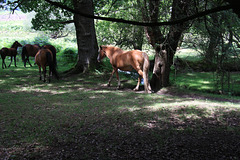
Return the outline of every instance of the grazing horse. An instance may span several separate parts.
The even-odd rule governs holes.
[[[35,57],[35,56],[40,49],[40,46],[38,44],[30,45],[32,44],[27,44],[23,46],[22,53],[22,60],[24,63],[24,67],[26,67],[26,63],[28,62],[31,67],[32,67],[32,66],[29,60],[29,56],[34,57]]]
[[[113,70],[110,78],[108,84],[109,87],[114,73],[116,72],[116,76],[118,80],[118,88],[120,88],[120,82],[118,74],[118,69],[125,71],[131,71],[134,69],[138,72],[139,76],[137,86],[133,89],[135,90],[139,90],[139,86],[141,81],[142,76],[144,80],[144,88],[147,93],[151,90],[150,86],[148,82],[148,72],[150,64],[149,61],[148,55],[144,52],[137,50],[128,51],[124,51],[121,49],[117,47],[109,46],[100,46],[98,58],[97,59],[99,63],[104,57],[108,57],[110,60],[111,65],[112,63]]]
[[[8,67],[10,67],[12,62],[13,56],[14,58],[15,67],[17,67],[16,65],[16,61],[17,49],[18,47],[22,47],[22,45],[17,41],[15,41],[11,47],[12,48],[7,48],[5,47],[0,50],[0,52],[2,60],[2,66],[3,70],[5,65],[5,69],[6,67],[5,60],[6,56],[11,56],[11,61]]]
[[[54,64],[53,58],[53,54],[52,54],[51,50],[47,49],[40,49],[36,55],[35,58],[35,62],[38,66],[39,68],[40,80],[42,80],[42,78],[41,67],[43,70],[44,77],[43,81],[46,82],[46,66],[49,66],[49,83],[51,80],[51,78],[50,78],[53,73],[58,80],[59,78],[58,73]]]
[[[53,56],[53,61],[56,68],[57,68],[56,54],[57,52],[56,48],[52,45],[43,45],[42,48],[44,49],[48,49],[52,52]]]

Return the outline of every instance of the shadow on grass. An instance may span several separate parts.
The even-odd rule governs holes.
[[[240,151],[240,143],[236,140],[240,139],[240,112],[238,108],[228,107],[223,104],[210,101],[205,102],[197,101],[190,103],[194,99],[187,97],[182,97],[169,95],[143,94],[140,92],[133,92],[123,86],[123,90],[117,91],[114,86],[109,88],[104,85],[107,78],[101,75],[76,76],[67,78],[47,84],[38,81],[38,78],[31,74],[21,77],[23,73],[11,74],[8,75],[13,78],[13,82],[7,82],[8,78],[1,74],[1,85],[10,85],[7,87],[0,88],[0,116],[0,159],[239,159]]]

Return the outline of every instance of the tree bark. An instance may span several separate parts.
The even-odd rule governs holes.
[[[78,49],[78,60],[76,66],[68,72],[70,74],[83,73],[89,70],[89,68],[94,68],[97,63],[97,51],[98,49],[96,35],[94,24],[94,19],[87,18],[82,16],[78,14],[74,14],[74,22],[76,30],[77,43]],[[79,10],[84,13],[93,15],[93,8],[94,10],[93,1],[91,0],[73,0],[74,8],[75,10]]]

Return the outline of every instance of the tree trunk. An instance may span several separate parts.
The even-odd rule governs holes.
[[[76,30],[77,43],[78,49],[78,60],[76,65],[73,69],[69,71],[69,74],[73,74],[80,73],[88,71],[89,68],[94,68],[94,67],[97,62],[97,52],[98,48],[97,44],[96,35],[94,24],[94,20],[75,14],[74,17],[74,22]],[[94,10],[93,1],[91,0],[73,0],[74,8],[75,9],[87,14],[92,14],[93,16],[93,8]]]
[[[206,23],[205,21],[205,26],[208,32],[210,38],[209,41],[208,48],[206,49],[205,58],[206,62],[210,63],[211,64],[215,58],[216,54],[216,50],[219,43],[220,43],[221,37],[221,32],[219,26],[220,25],[219,22],[220,19],[218,15],[216,14],[212,14],[211,16],[210,14],[211,20],[212,27],[213,26],[214,27],[209,28],[209,26],[211,26],[210,24],[208,27],[207,21]]]

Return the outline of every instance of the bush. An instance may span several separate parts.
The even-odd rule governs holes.
[[[65,63],[76,63],[78,54],[77,53],[76,49],[72,48],[66,48],[62,53],[62,58]]]
[[[33,41],[33,44],[37,44],[41,46],[46,45],[44,44],[49,44],[49,37],[45,36],[37,36],[39,37],[35,37]]]

